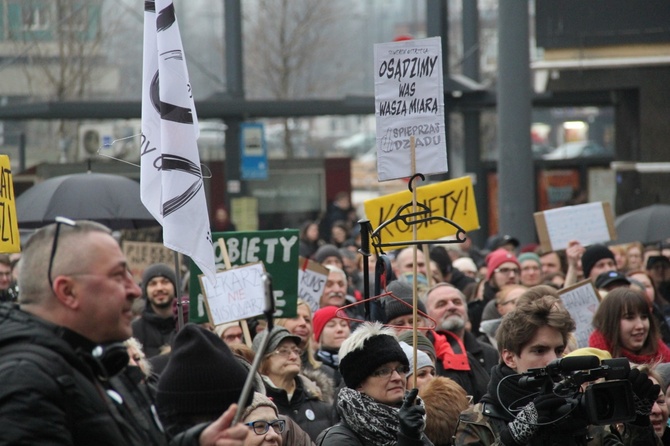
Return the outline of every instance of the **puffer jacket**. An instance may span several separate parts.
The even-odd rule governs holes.
[[[108,397],[107,389],[95,377],[92,367],[76,349],[85,350],[86,340],[72,332],[31,315],[10,304],[1,304],[0,310],[0,405],[0,444],[8,444],[129,445],[167,444],[167,438],[157,444],[125,413],[122,406]]]
[[[133,398],[123,386],[115,387],[111,381],[101,381],[98,377],[101,371],[88,354],[95,345],[76,333],[20,310],[16,304],[2,303],[0,310],[0,445],[54,445],[167,446],[192,446],[198,444],[199,435],[207,427],[207,423],[196,426],[170,440],[153,421],[151,409],[135,407],[130,403]],[[147,411],[143,420],[137,417],[137,410]]]

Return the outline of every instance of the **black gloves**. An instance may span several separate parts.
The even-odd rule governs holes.
[[[402,406],[399,410],[398,414],[399,420],[399,432],[406,437],[414,439],[420,439],[425,425],[424,414],[425,416],[425,408],[419,404],[414,404],[418,393],[418,389],[414,388],[405,395]]]
[[[501,442],[507,446],[520,445],[524,445],[528,443],[536,432],[538,428],[538,424],[547,423],[553,421],[552,413],[565,403],[565,399],[551,393],[538,396],[534,401],[526,405],[517,415],[514,420],[507,424],[507,428],[502,430],[500,438]]]
[[[659,396],[660,386],[652,382],[645,373],[640,372],[640,370],[634,368],[631,369],[627,378],[631,384],[634,396],[636,418],[632,423],[636,425],[645,426],[650,425],[649,417],[653,405]]]

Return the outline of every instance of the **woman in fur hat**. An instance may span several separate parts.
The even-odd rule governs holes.
[[[423,433],[425,410],[420,399],[417,398],[418,389],[413,389],[405,394],[406,376],[409,370],[409,362],[399,343],[393,330],[378,323],[366,322],[358,327],[342,345],[339,352],[341,373],[346,386],[339,391],[336,405],[341,422],[321,433],[316,443],[321,446],[344,445],[419,446],[432,444]]]

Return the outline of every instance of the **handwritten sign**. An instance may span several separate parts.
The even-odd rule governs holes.
[[[566,249],[570,240],[578,240],[583,246],[608,241],[616,238],[614,219],[610,204],[606,202],[598,202],[579,205],[562,207],[541,212],[534,213],[537,232],[543,250],[548,251]]]
[[[20,238],[16,213],[13,180],[10,160],[7,155],[0,155],[0,252],[5,253],[15,253],[20,252]]]
[[[576,324],[575,335],[579,348],[588,347],[588,340],[590,335],[593,330],[592,321],[594,315],[600,303],[600,296],[590,280],[586,280],[559,291],[560,298]]]
[[[466,231],[479,230],[479,223],[471,177],[463,177],[417,188],[417,202],[425,205],[430,208],[432,217],[445,217],[455,222]],[[404,191],[369,200],[364,202],[365,214],[374,229],[395,216],[401,206],[412,201],[412,194],[408,191]],[[425,223],[417,224],[418,231],[417,238],[424,240],[434,240],[457,233],[457,228],[441,220],[434,219]],[[381,232],[381,238],[384,243],[409,241],[413,239],[413,228],[400,220],[384,227]],[[411,213],[412,209],[410,205],[403,213]]]
[[[124,240],[122,243],[122,250],[127,259],[130,271],[138,282],[143,274],[144,270],[153,264],[158,263],[173,265],[175,261],[175,252],[164,246],[162,243],[130,241]],[[179,264],[182,264],[182,254],[178,252],[179,258]]]
[[[230,261],[233,266],[240,266],[250,263],[263,262],[265,269],[272,277],[273,292],[276,305],[275,317],[294,317],[297,313],[299,238],[299,231],[292,229],[286,230],[239,232],[221,232],[212,234],[214,252],[217,269],[224,270],[225,266],[222,254],[218,244],[220,238],[224,240]],[[190,304],[189,321],[197,323],[208,322],[205,300],[198,277],[202,272],[191,262],[189,288]]]
[[[447,158],[446,149],[441,42],[439,36],[430,38],[379,44],[374,45],[376,138],[377,148],[377,168],[379,181],[408,177],[417,172],[428,174],[447,172]],[[414,137],[416,172],[412,172],[410,137]]]
[[[322,296],[329,273],[329,270],[317,262],[300,257],[299,262],[300,267],[298,271],[298,297],[304,301],[309,305],[313,312],[319,309],[321,296]]]
[[[216,284],[213,284],[202,275],[199,277],[201,289],[204,291],[209,319],[215,326],[228,322],[254,317],[262,314],[265,306],[265,288],[262,278],[265,271],[261,262],[219,271],[216,275]]]

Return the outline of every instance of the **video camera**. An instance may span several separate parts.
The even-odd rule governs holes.
[[[559,424],[572,431],[576,426],[605,425],[630,421],[635,418],[634,396],[631,385],[627,378],[630,371],[628,359],[620,358],[600,361],[597,356],[576,356],[554,360],[545,367],[530,369],[521,376],[518,386],[528,389],[540,389],[540,393],[552,393],[566,399],[566,404],[559,409],[555,424]],[[604,382],[590,383],[582,393],[582,384],[595,381],[604,377]]]

